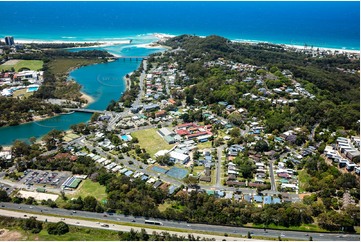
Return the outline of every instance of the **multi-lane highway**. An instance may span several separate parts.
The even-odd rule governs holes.
[[[200,224],[190,224],[186,222],[174,221],[150,218],[129,216],[118,214],[111,215],[103,213],[96,213],[81,211],[76,211],[76,214],[72,211],[64,209],[41,206],[7,203],[1,203],[0,205],[1,210],[5,209],[17,211],[21,211],[41,213],[53,215],[72,217],[80,219],[95,219],[105,223],[111,224],[112,222],[124,222],[131,223],[138,227],[144,225],[145,219],[149,219],[159,221],[164,224],[160,228],[168,227],[166,228],[184,229],[190,232],[193,231],[204,231],[205,233],[210,232],[222,234],[226,233],[231,236],[233,234],[246,236],[250,232],[254,236],[258,236],[274,238],[279,238],[277,237],[286,238],[292,240],[309,240],[310,235],[314,241],[331,241],[335,240],[344,241],[359,241],[360,237],[359,234],[348,234],[326,233],[316,233],[293,231],[268,230],[249,228],[224,226]]]

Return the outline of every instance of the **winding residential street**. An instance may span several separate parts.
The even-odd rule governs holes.
[[[223,155],[223,151],[226,147],[228,145],[223,145],[218,147],[217,148],[217,155],[216,172],[216,185],[215,185],[218,189],[224,186],[221,183],[221,175],[222,171]]]

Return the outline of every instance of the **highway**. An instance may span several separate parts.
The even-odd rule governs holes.
[[[163,223],[163,227],[182,229],[185,229],[189,231],[196,230],[196,231],[213,232],[222,234],[227,233],[230,237],[233,234],[246,236],[249,231],[254,236],[259,236],[277,238],[279,236],[292,240],[309,240],[310,235],[314,241],[331,241],[335,240],[342,241],[359,241],[361,237],[357,234],[348,234],[326,233],[316,233],[292,231],[269,230],[268,228],[266,232],[262,229],[259,229],[239,227],[224,226],[200,224],[190,224],[186,222],[173,221],[160,219],[148,218],[137,216],[137,217],[118,214],[111,215],[103,213],[96,213],[81,211],[77,211],[74,213],[69,210],[57,208],[51,208],[43,206],[39,206],[8,203],[0,203],[2,214],[6,214],[4,209],[19,210],[30,212],[44,213],[54,215],[79,217],[79,224],[85,224],[80,218],[85,219],[96,219],[103,223],[111,224],[111,222],[122,222],[133,223],[138,226],[144,225],[144,220],[149,219],[159,221]]]
[[[2,216],[18,218],[27,218],[33,216],[35,216],[37,220],[41,221],[52,222],[54,223],[62,221],[70,225],[84,227],[109,230],[129,232],[132,229],[138,232],[143,228],[139,227],[134,227],[134,226],[104,223],[86,220],[82,220],[75,218],[64,218],[56,217],[45,215],[41,215],[28,213],[18,212],[6,210],[2,210]],[[211,239],[213,238],[220,241],[223,240],[229,240],[236,241],[234,240],[242,241],[249,240],[247,239],[239,238],[235,237],[216,235],[210,235],[198,233],[191,233],[196,237]],[[163,227],[159,226],[159,229],[154,229],[144,228],[148,234],[152,234],[154,232],[160,233],[163,232],[169,232],[172,234],[176,234],[179,236],[183,236],[187,238],[189,233],[183,232],[172,232],[160,229]]]

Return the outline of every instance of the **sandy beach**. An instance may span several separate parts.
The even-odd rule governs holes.
[[[274,43],[265,41],[261,41],[243,40],[230,40],[233,42],[244,43],[251,44],[264,43],[273,44],[286,47],[287,48],[301,49],[305,49],[305,46],[298,45],[282,44]],[[360,54],[360,50],[339,49],[335,48],[329,48],[323,47],[313,46],[313,50],[315,50],[319,49],[320,52],[325,51],[334,52],[345,53],[349,53]],[[309,50],[312,48],[309,46],[308,45],[307,50]]]
[[[94,98],[87,94],[83,92],[80,93],[82,94],[81,98],[87,100],[87,103],[83,106],[85,107],[89,105],[95,101]]]

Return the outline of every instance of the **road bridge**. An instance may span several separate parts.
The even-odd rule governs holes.
[[[104,114],[107,112],[104,110],[100,110],[90,109],[74,108],[65,108],[65,110],[70,111],[80,112],[89,113],[100,113]]]

